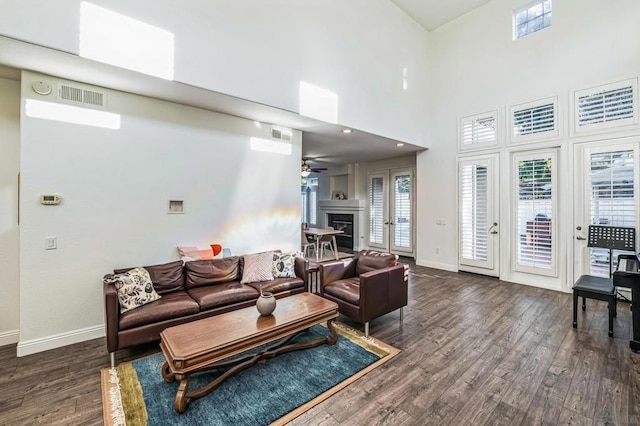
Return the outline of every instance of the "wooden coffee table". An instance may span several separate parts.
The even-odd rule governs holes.
[[[331,345],[336,343],[338,337],[332,321],[338,316],[338,307],[336,303],[310,293],[300,293],[295,295],[278,299],[276,309],[272,315],[263,317],[259,315],[255,306],[249,307],[165,329],[161,334],[161,348],[166,360],[161,367],[162,376],[166,382],[181,381],[175,399],[175,410],[179,413],[184,413],[191,401],[206,395],[215,389],[227,378],[259,362],[263,362],[282,353],[313,347],[326,343]],[[191,374],[219,368],[231,368],[215,380],[200,389],[189,391],[189,383]],[[332,335],[304,343],[290,344],[291,340],[300,332],[325,321]],[[256,353],[225,361],[228,358],[253,348],[277,340],[282,340]]]

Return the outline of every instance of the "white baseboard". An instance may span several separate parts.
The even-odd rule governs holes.
[[[458,266],[456,265],[442,263],[429,261],[418,259],[416,259],[416,265],[432,268],[437,269],[453,272],[458,272]]]
[[[99,325],[86,328],[30,340],[26,341],[20,341],[17,346],[17,356],[20,357],[57,348],[98,338],[105,336],[105,325]]]
[[[17,330],[11,330],[4,332],[0,332],[0,346],[3,346],[16,343],[19,341],[19,330],[15,329]]]

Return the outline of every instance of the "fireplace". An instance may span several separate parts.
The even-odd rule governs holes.
[[[349,252],[349,253],[353,252],[353,214],[338,214],[328,213],[327,218],[328,226],[330,226],[337,230],[345,231],[343,232],[345,233],[336,235],[336,240],[339,251]]]

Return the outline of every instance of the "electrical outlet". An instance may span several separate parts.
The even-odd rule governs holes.
[[[46,237],[45,240],[45,248],[46,250],[50,250],[57,249],[57,237]]]

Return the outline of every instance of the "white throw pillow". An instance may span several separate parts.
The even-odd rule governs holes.
[[[274,278],[281,278],[288,277],[292,278],[296,277],[295,270],[295,257],[300,254],[296,252],[286,253],[280,253],[274,252],[273,256],[272,269],[272,273]]]
[[[148,271],[142,267],[138,267],[121,274],[111,274],[104,277],[105,283],[113,284],[116,288],[120,307],[120,313],[124,313],[128,311],[162,298],[155,290]]]
[[[243,256],[244,262],[244,266],[242,276],[241,283],[248,283],[273,280],[272,265],[274,252],[272,251],[246,255]]]

